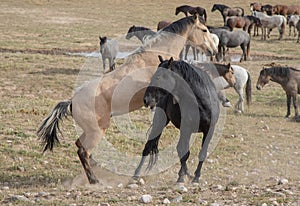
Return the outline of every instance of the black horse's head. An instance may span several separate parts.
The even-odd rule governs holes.
[[[149,85],[146,90],[144,97],[144,103],[145,107],[150,107],[150,109],[153,109],[160,100],[162,98],[168,94],[169,94],[172,89],[173,87],[174,89],[174,81],[167,71],[173,61],[173,58],[170,58],[170,60],[164,60],[160,55],[159,57],[160,63],[157,70],[153,76]]]
[[[125,38],[128,40],[132,37],[133,37],[135,30],[135,25],[134,25],[130,27]]]
[[[100,42],[100,53],[102,53],[104,48],[103,48],[105,43],[107,42],[107,37],[103,37],[99,36]]]

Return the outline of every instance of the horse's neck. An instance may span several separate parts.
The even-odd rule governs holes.
[[[283,77],[278,75],[272,74],[270,75],[271,79],[270,80],[274,82],[278,83],[282,85],[286,83],[288,81],[288,77]]]

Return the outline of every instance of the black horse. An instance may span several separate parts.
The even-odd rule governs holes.
[[[227,6],[223,4],[214,4],[211,10],[211,12],[213,12],[217,10],[220,12],[223,18],[224,26],[226,22],[226,17],[233,16],[244,16],[244,9],[240,7],[232,7],[232,8]]]
[[[150,38],[156,34],[157,33],[148,28],[144,27],[136,26],[134,25],[130,27],[125,38],[128,40],[134,36],[135,36],[143,43],[145,43],[146,40]]]
[[[207,21],[207,14],[205,9],[201,7],[194,7],[187,5],[184,5],[177,7],[175,11],[175,15],[177,15],[181,12],[185,14],[185,16],[188,16],[188,14],[195,15],[193,14],[198,13],[198,15],[204,18],[205,22]]]
[[[146,170],[150,170],[156,162],[158,155],[158,143],[163,129],[170,121],[178,128],[180,128],[180,138],[177,146],[177,150],[181,164],[181,168],[178,174],[179,176],[177,182],[184,182],[184,176],[189,175],[187,165],[187,160],[190,154],[189,147],[191,134],[197,132],[203,132],[202,147],[199,156],[199,162],[193,180],[196,184],[199,181],[202,165],[207,155],[208,147],[214,133],[215,127],[219,117],[220,110],[219,105],[219,101],[216,89],[214,83],[206,72],[196,68],[189,64],[183,61],[173,61],[173,57],[165,61],[159,55],[160,63],[156,72],[152,78],[149,86],[146,90],[144,98],[144,105],[152,108],[156,105],[156,110],[154,115],[152,128],[142,154],[142,158],[134,174],[134,178],[138,178],[146,158],[150,154],[149,164]]]

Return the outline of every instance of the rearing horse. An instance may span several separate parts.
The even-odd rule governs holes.
[[[157,56],[160,54],[166,58],[174,57],[178,58],[180,52],[188,39],[195,47],[200,47],[205,51],[209,53],[216,53],[217,49],[214,44],[209,32],[206,26],[200,22],[198,15],[195,15],[178,20],[160,31],[156,36],[129,56],[125,61],[118,69],[104,75],[81,86],[74,94],[72,98],[66,101],[61,101],[43,121],[37,132],[38,136],[44,142],[44,152],[47,150],[52,150],[54,145],[58,142],[59,121],[70,114],[77,124],[82,128],[83,132],[76,142],[78,149],[78,155],[87,176],[89,183],[94,184],[99,182],[91,168],[90,161],[92,160],[91,153],[93,149],[105,135],[105,131],[110,127],[110,118],[113,116],[124,114],[138,109],[143,106],[143,97],[147,86],[149,85],[151,78],[155,72],[159,63]]]

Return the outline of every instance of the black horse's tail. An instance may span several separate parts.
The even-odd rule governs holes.
[[[52,111],[43,121],[37,132],[38,137],[42,140],[42,145],[44,145],[44,147],[43,152],[44,152],[49,149],[51,152],[52,150],[54,145],[59,142],[57,134],[57,131],[61,132],[59,126],[59,121],[71,114],[71,100],[67,100],[69,101],[63,101],[57,104],[56,106]]]
[[[246,96],[247,104],[249,107],[252,100],[252,94],[251,81],[251,77],[249,72],[247,70],[248,78],[248,79],[246,83]]]

